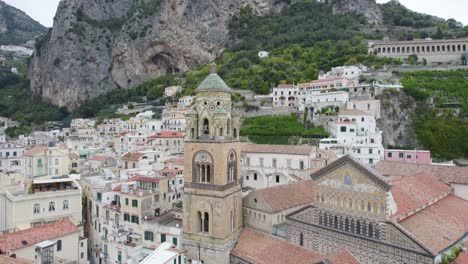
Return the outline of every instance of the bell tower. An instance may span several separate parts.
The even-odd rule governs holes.
[[[185,182],[183,206],[183,223],[184,235],[183,248],[187,250],[187,259],[191,259],[192,263],[221,264],[230,262],[229,255],[237,240],[242,227],[242,198],[240,180],[240,169],[239,117],[233,108],[231,97],[232,91],[216,73],[216,65],[212,64],[210,73],[196,90],[196,100],[193,108],[187,112],[187,133],[185,141],[184,166],[184,178]]]

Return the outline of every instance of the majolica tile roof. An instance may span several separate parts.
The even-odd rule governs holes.
[[[212,73],[206,77],[198,87],[196,90],[197,92],[210,91],[215,91],[232,92],[231,88],[227,85],[221,77],[215,73]]]
[[[66,235],[74,233],[80,231],[69,219],[65,219],[52,223],[46,224],[36,227],[15,232],[0,236],[0,254],[4,253],[7,251],[13,251],[17,249],[25,247],[34,245],[42,241],[55,239]]]

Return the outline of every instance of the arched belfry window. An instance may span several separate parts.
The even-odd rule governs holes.
[[[210,134],[210,130],[209,123],[208,119],[205,118],[203,124],[203,133],[204,135],[208,135]]]
[[[213,176],[214,174],[213,161],[212,155],[205,151],[199,151],[194,155],[192,163],[192,176],[193,180],[191,181],[198,183],[213,183],[214,181]]]
[[[202,212],[198,211],[197,213],[196,230],[198,230],[200,232],[209,232],[209,213],[207,212]]]
[[[228,182],[231,182],[237,180],[237,172],[236,159],[237,161],[236,153],[233,149],[228,156]]]

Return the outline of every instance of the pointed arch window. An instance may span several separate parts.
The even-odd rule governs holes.
[[[302,232],[301,231],[300,236],[299,242],[300,246],[303,246],[304,244],[304,237]]]

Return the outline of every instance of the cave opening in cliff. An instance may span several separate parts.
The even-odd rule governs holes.
[[[174,60],[173,56],[170,53],[162,52],[153,56],[152,59],[151,59],[154,64],[161,68],[166,70],[169,73],[176,73],[180,72],[180,69],[174,66],[173,62]]]

